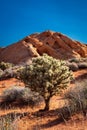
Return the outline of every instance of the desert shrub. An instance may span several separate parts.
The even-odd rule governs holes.
[[[72,62],[78,63],[80,60],[80,58],[71,58],[73,59],[69,59],[69,62],[73,63]]]
[[[7,63],[3,62],[0,62],[0,67],[3,71],[4,70],[8,68],[15,66],[11,63],[5,62]]]
[[[69,61],[67,64],[67,66],[68,66],[70,70],[75,71],[77,71],[79,69],[77,64],[74,62],[70,63]]]
[[[7,78],[11,78],[15,77],[15,79],[18,75],[18,70],[19,70],[23,67],[19,65],[19,66],[10,67],[10,68],[4,70],[0,77],[0,80],[7,79]]]
[[[0,77],[0,80],[5,80],[5,79],[14,77],[14,74],[12,70],[11,69],[8,69],[4,70]]]
[[[30,105],[32,107],[38,105],[40,105],[38,104],[44,101],[42,96],[39,95],[39,93],[33,92],[28,88],[25,88],[20,95],[17,96],[17,100],[19,100],[19,102]]]
[[[80,62],[87,62],[87,57],[83,58],[80,58]]]
[[[68,90],[69,91],[65,93],[65,97],[67,100],[68,101],[64,107],[60,109],[61,112],[64,118],[69,117],[76,113],[81,112],[83,112],[83,115],[85,113],[86,115],[87,105],[87,80],[86,79],[80,82],[76,82],[75,85],[77,85],[73,88]]]
[[[67,66],[71,69],[69,70],[76,71],[79,69],[83,69],[87,68],[87,58],[73,58],[69,60],[68,59]]]
[[[2,102],[1,104],[6,103],[10,103],[15,101],[19,104],[24,104],[22,105],[27,104],[30,106],[33,107],[36,105],[40,105],[38,104],[40,103],[44,100],[43,99],[41,96],[40,97],[38,93],[32,92],[29,88],[21,87],[14,86],[12,87],[7,89],[3,92],[1,96]]]
[[[0,129],[3,130],[14,130],[14,128],[12,124],[13,122],[13,120],[10,115],[11,114],[7,115],[3,117],[4,116],[0,117]],[[16,121],[16,117],[15,115],[15,119]]]
[[[14,87],[11,87],[7,89],[4,91],[3,92],[1,96],[2,97],[2,101],[5,102],[12,102],[16,100],[18,95],[21,95],[23,90],[26,88],[22,87],[12,86]]]
[[[4,70],[2,76],[0,78],[1,80],[9,78],[15,77],[15,74],[13,70],[11,69],[13,68],[9,68],[9,69]]]
[[[83,69],[87,68],[87,62],[83,62],[81,63],[82,62],[78,63],[78,65],[79,69]]]
[[[67,60],[70,62],[80,63],[81,62],[87,62],[87,57],[84,58],[82,57],[78,58],[74,58]]]
[[[3,70],[0,69],[0,78],[1,78],[3,74]]]
[[[27,112],[18,112],[14,111],[10,113],[6,113],[5,115],[1,115],[0,118],[0,130],[18,130],[19,129],[18,126],[18,122],[20,118],[25,116],[26,114],[27,116]]]
[[[25,67],[20,71],[20,75],[19,78],[25,83],[26,87],[28,87],[33,91],[37,92],[44,97],[46,105],[44,109],[45,110],[49,110],[49,104],[50,98],[54,95],[58,94],[60,91],[61,90],[67,88],[67,87],[71,80],[72,75],[71,72],[70,72],[68,67],[67,67],[65,62],[64,61],[55,59],[45,54],[42,56],[40,56],[32,59],[32,64]]]

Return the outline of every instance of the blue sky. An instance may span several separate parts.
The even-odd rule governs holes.
[[[87,0],[0,0],[0,46],[6,46],[15,42],[16,42],[21,39],[30,34],[37,32],[41,32],[47,30],[51,30],[55,31],[60,32],[67,35],[72,38],[80,41],[84,43],[87,43]]]

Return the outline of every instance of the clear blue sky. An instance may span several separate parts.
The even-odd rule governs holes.
[[[87,43],[87,0],[0,0],[0,46],[6,46],[15,42],[21,39],[30,34],[37,32],[41,32],[47,30],[51,30],[55,31],[60,32],[67,35],[72,38],[78,40],[82,42]]]

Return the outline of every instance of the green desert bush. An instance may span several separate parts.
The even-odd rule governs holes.
[[[28,87],[33,91],[37,92],[42,96],[44,97],[46,105],[44,109],[45,110],[49,110],[49,104],[50,98],[54,95],[58,94],[60,91],[61,90],[67,88],[67,87],[69,84],[72,78],[72,73],[70,72],[68,67],[67,67],[65,62],[61,60],[54,59],[54,58],[49,56],[45,54],[42,56],[40,56],[32,59],[32,64],[27,66],[23,68],[20,72],[19,78],[25,83],[26,87]]]
[[[14,86],[10,88],[9,88],[4,91],[3,92],[1,96],[2,101],[1,104],[3,105],[5,103],[13,103],[15,101],[19,103],[20,104],[27,104],[32,107],[36,106],[34,105],[39,105],[39,102],[40,104],[43,100],[44,99],[40,96],[39,95],[38,93],[32,92],[29,88],[21,87]]]
[[[0,68],[3,70],[7,69],[14,66],[12,63],[4,62],[0,62]]]

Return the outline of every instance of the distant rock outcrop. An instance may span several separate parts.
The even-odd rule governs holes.
[[[2,61],[14,63],[16,64],[24,62],[28,62],[30,61],[32,57],[34,57],[44,54],[42,53],[47,53],[49,55],[54,57],[58,59],[68,59],[78,57],[87,57],[87,47],[86,45],[81,43],[77,41],[75,41],[62,34],[57,32],[47,31],[39,34],[38,33],[34,34],[31,35],[26,37],[20,41],[16,43],[6,47],[7,48],[0,48],[0,61]]]

